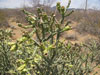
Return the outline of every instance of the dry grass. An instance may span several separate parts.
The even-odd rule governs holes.
[[[7,13],[5,11],[1,10],[0,11],[0,26],[3,27],[8,27],[9,25],[7,19]]]

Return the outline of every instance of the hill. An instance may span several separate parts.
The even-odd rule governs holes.
[[[62,35],[64,37],[68,40],[71,40],[73,42],[81,42],[91,38],[94,39],[98,39],[100,36],[99,37],[100,33],[100,11],[96,10],[89,9],[86,14],[85,14],[83,9],[74,9],[72,8],[67,11],[75,10],[74,11],[74,12],[71,16],[66,18],[67,21],[72,21],[72,27],[74,27],[72,31],[69,32]],[[0,25],[6,27],[13,29],[15,34],[16,34],[15,38],[17,39],[17,37],[20,37],[22,33],[20,29],[17,25],[17,23],[22,23],[26,24],[28,22],[25,20],[25,16],[21,10],[22,10],[21,8],[19,9],[0,9],[0,15],[1,13],[0,17],[1,21],[0,19]],[[27,10],[34,13],[35,14],[36,12],[37,11],[31,8],[26,8],[26,10]],[[50,10],[52,11],[48,11],[48,14],[52,12],[53,11],[55,10]],[[56,17],[60,18],[59,14],[57,13],[58,16]],[[50,8],[53,9],[55,9],[55,7]],[[88,38],[89,36],[90,38]]]

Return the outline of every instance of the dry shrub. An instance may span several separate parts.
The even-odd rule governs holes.
[[[9,25],[7,21],[7,15],[5,11],[4,13],[4,11],[0,9],[0,26],[3,27],[8,27]]]
[[[100,32],[100,15],[99,17],[100,13],[99,14],[100,11],[88,10],[86,14],[84,14],[84,16],[81,20],[80,18],[80,23],[79,24],[76,28],[76,30],[80,33],[89,33],[90,34],[99,36]],[[80,17],[82,17],[81,14]]]

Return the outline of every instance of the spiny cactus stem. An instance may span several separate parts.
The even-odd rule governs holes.
[[[65,14],[65,18],[66,17],[72,14],[74,11],[73,10],[67,14]]]
[[[62,15],[61,24],[63,24],[64,20],[65,16],[64,18],[64,15]]]
[[[85,68],[86,68],[85,72],[87,75],[87,73],[88,65],[87,67],[88,63],[88,59],[89,55],[87,53],[86,57]]]
[[[9,70],[8,69],[10,66],[10,63],[9,62],[10,62],[8,58],[7,57],[7,51],[5,49],[5,43],[4,42],[0,45],[4,48],[2,50],[5,52],[1,52],[4,54],[4,58],[6,58],[2,60],[5,62],[4,65],[5,66],[4,70],[4,74],[5,74],[5,70]],[[8,64],[9,64],[9,66],[7,66]],[[8,63],[6,63],[7,61]],[[6,62],[5,61],[6,59]]]
[[[42,28],[42,40],[45,39],[45,33],[43,24],[41,24]]]
[[[53,34],[53,29],[52,29],[54,22],[54,18],[53,21],[50,26],[51,34],[51,41],[50,41],[52,45],[53,43],[53,37],[52,32]]]
[[[55,32],[51,34],[45,39],[43,40],[45,41],[49,40],[51,37],[57,34],[57,32]]]
[[[67,7],[68,9],[71,3],[71,0],[69,0],[68,3]]]
[[[40,46],[40,45],[37,41],[33,39],[33,40],[38,47]]]
[[[58,21],[55,17],[55,21],[58,25],[60,23]]]
[[[60,24],[57,24],[57,34],[56,41],[59,41],[60,33]]]
[[[43,73],[38,64],[39,63],[34,62],[34,63],[36,66],[38,70],[41,74],[42,75],[43,75]],[[37,73],[37,75],[38,75],[38,74]]]
[[[60,29],[58,29],[57,34],[56,41],[59,41],[60,35]]]
[[[56,30],[55,32],[51,34],[46,38],[42,41],[47,41],[48,40],[53,36],[57,34],[58,34],[58,32]],[[63,32],[59,30],[59,33],[59,34]]]
[[[51,41],[50,41],[52,45],[53,43],[53,34],[51,37]]]
[[[36,29],[36,36],[39,41],[40,43],[41,41],[41,40],[39,36],[37,28]]]

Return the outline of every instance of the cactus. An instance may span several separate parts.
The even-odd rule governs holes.
[[[10,47],[8,44],[9,41],[10,43],[11,37],[11,33],[12,35],[11,30],[0,30],[0,73],[3,75],[8,71],[9,71],[9,70],[12,66],[10,60],[11,60]]]
[[[12,58],[10,59],[5,60],[4,62],[7,63],[5,67],[7,68],[7,70],[3,69],[2,70],[3,71],[2,75],[3,75],[6,73],[8,73],[12,75],[89,75],[92,71],[98,64],[94,65],[93,64],[95,56],[94,54],[93,56],[94,51],[90,51],[90,50],[85,52],[85,48],[83,44],[81,46],[77,44],[74,45],[70,43],[65,44],[65,43],[60,40],[61,34],[62,33],[64,32],[72,29],[71,26],[68,25],[70,22],[65,23],[65,17],[66,17],[72,14],[73,11],[66,13],[68,8],[69,8],[71,1],[72,0],[69,0],[69,2],[67,6],[65,7],[60,5],[59,1],[56,6],[59,13],[60,13],[61,17],[61,18],[59,21],[56,17],[55,13],[50,14],[52,15],[47,15],[47,13],[41,8],[37,8],[37,15],[27,12],[29,11],[23,10],[29,25],[26,26],[22,24],[18,24],[19,26],[25,29],[31,28],[33,30],[30,32],[25,32],[23,36],[17,40],[15,41],[17,42],[7,41],[7,40],[9,33],[4,33],[5,32],[0,33],[0,35],[3,34],[1,35],[5,34],[5,37],[4,36],[0,36],[1,40],[3,37],[3,41],[1,42],[0,43],[0,48],[2,48],[7,45],[2,51],[5,51],[6,48],[9,49],[10,54],[12,54]],[[32,36],[35,34],[36,35],[36,39]],[[10,68],[8,64],[10,64],[11,64],[11,66]],[[7,43],[2,45],[2,43],[5,43],[5,42]],[[10,60],[10,62],[8,63],[8,60]],[[1,66],[0,65],[0,69],[1,71]],[[6,57],[8,57],[7,55]],[[7,37],[6,35],[7,34]]]
[[[27,11],[23,10],[23,12],[27,15],[27,19],[30,25],[24,26],[21,24],[19,24],[19,26],[26,29],[27,28],[33,28],[33,31],[35,31],[36,36],[38,40],[38,43],[40,43],[50,40],[50,41],[53,45],[54,40],[54,36],[57,36],[56,39],[57,37],[56,41],[58,41],[61,33],[65,31],[67,31],[71,29],[71,27],[69,26],[64,25],[66,26],[64,27],[60,27],[63,25],[64,19],[65,17],[69,16],[72,12],[72,11],[68,14],[66,14],[67,10],[67,8],[69,8],[71,1],[69,1],[68,5],[65,9],[65,7],[60,5],[60,2],[58,2],[56,6],[57,8],[57,9],[61,15],[62,17],[60,21],[57,20],[55,16],[56,16],[55,13],[53,13],[49,16],[42,10],[44,9],[38,8],[37,9],[37,13],[38,15],[37,16],[32,14]],[[67,22],[66,24],[68,24]]]

